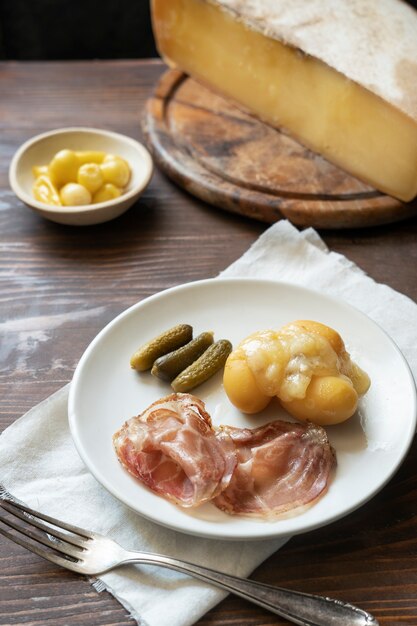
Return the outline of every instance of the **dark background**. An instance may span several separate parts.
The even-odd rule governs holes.
[[[141,58],[157,56],[150,23],[149,0],[0,0],[0,59],[13,60],[68,60],[72,59]],[[409,0],[409,3],[417,8],[417,0]]]
[[[157,56],[150,21],[149,0],[0,0],[0,59],[15,60],[58,60],[108,58],[141,58]]]

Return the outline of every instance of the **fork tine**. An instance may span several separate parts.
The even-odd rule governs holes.
[[[26,528],[5,517],[1,517],[0,522],[12,528],[23,535],[35,541],[53,549],[68,557],[72,557],[78,560],[82,555],[81,550],[76,548],[73,546],[68,544],[64,544],[60,540],[54,541],[50,539],[45,535],[34,533],[28,528]]]
[[[30,516],[7,500],[0,501],[0,506],[13,515],[28,523],[26,524],[32,525],[45,532],[72,545],[77,546],[84,549],[86,545],[86,540],[76,535],[71,535],[63,533],[56,529],[43,523],[31,515]]]
[[[45,559],[65,568],[78,572],[80,572],[80,569],[76,563],[58,555],[48,551],[37,545],[32,544],[26,541],[22,538],[14,535],[1,527],[0,528],[0,534],[13,542]]]
[[[0,506],[5,502],[31,515],[49,523],[52,524],[58,528],[63,529],[78,535],[87,539],[93,539],[93,534],[86,530],[80,527],[75,526],[52,517],[37,511],[18,502],[6,497],[0,497]]]

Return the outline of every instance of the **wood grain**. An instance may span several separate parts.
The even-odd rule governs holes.
[[[406,204],[378,192],[301,145],[286,134],[256,119],[225,99],[179,71],[171,69],[162,76],[148,102],[145,121],[145,132],[148,144],[160,168],[181,187],[214,206],[270,223],[286,218],[298,226],[310,226],[318,228],[341,228],[366,227],[394,222],[417,214],[417,201]]]
[[[88,125],[111,129],[142,140],[141,127],[146,102],[165,68],[159,61],[47,63],[0,63],[0,344],[0,430],[4,429],[24,412],[69,381],[80,355],[99,330],[118,313],[146,296],[173,285],[214,276],[242,254],[266,227],[263,223],[231,213],[217,211],[177,187],[158,170],[141,201],[116,221],[83,229],[62,226],[45,221],[24,207],[9,190],[6,172],[13,153],[21,143],[38,132],[70,125]],[[283,549],[263,563],[252,576],[258,580],[302,590],[336,596],[372,611],[384,626],[417,625],[417,514],[416,448],[415,444],[399,472],[381,493],[360,510],[331,526],[292,539]],[[0,540],[0,626],[127,626],[133,623],[123,608],[107,593],[97,594],[85,580],[46,563],[9,542]],[[413,220],[365,230],[331,230],[321,233],[329,248],[345,255],[376,279],[417,300],[417,220]],[[201,619],[198,626],[284,626],[284,621],[231,596]]]

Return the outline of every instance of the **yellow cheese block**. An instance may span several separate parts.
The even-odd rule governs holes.
[[[336,0],[216,0],[152,0],[152,18],[158,49],[166,61],[234,101],[267,123],[286,130],[306,146],[377,189],[404,201],[409,201],[417,195],[417,13],[399,0],[367,0],[339,1],[341,11],[335,10]],[[404,37],[394,41],[393,34]],[[391,34],[384,39],[385,29]]]

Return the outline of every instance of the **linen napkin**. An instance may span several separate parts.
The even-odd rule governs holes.
[[[86,470],[73,445],[67,422],[67,401],[69,384],[11,425],[0,437],[0,479],[6,490],[31,506],[51,515],[111,536],[127,548],[159,552],[241,576],[248,576],[256,566],[285,543],[283,539],[258,542],[223,542],[187,536],[159,526],[138,516],[108,494]],[[417,304],[385,285],[377,283],[346,258],[328,250],[318,234],[311,229],[300,232],[288,222],[281,221],[267,229],[245,254],[220,275],[225,277],[242,276],[274,279],[311,287],[347,301],[366,313],[388,332],[406,356],[416,379],[417,375],[417,354],[415,350],[417,321]],[[140,626],[190,626],[227,594],[191,578],[162,568],[130,566],[102,576],[93,583],[97,590],[107,589],[122,603]]]

